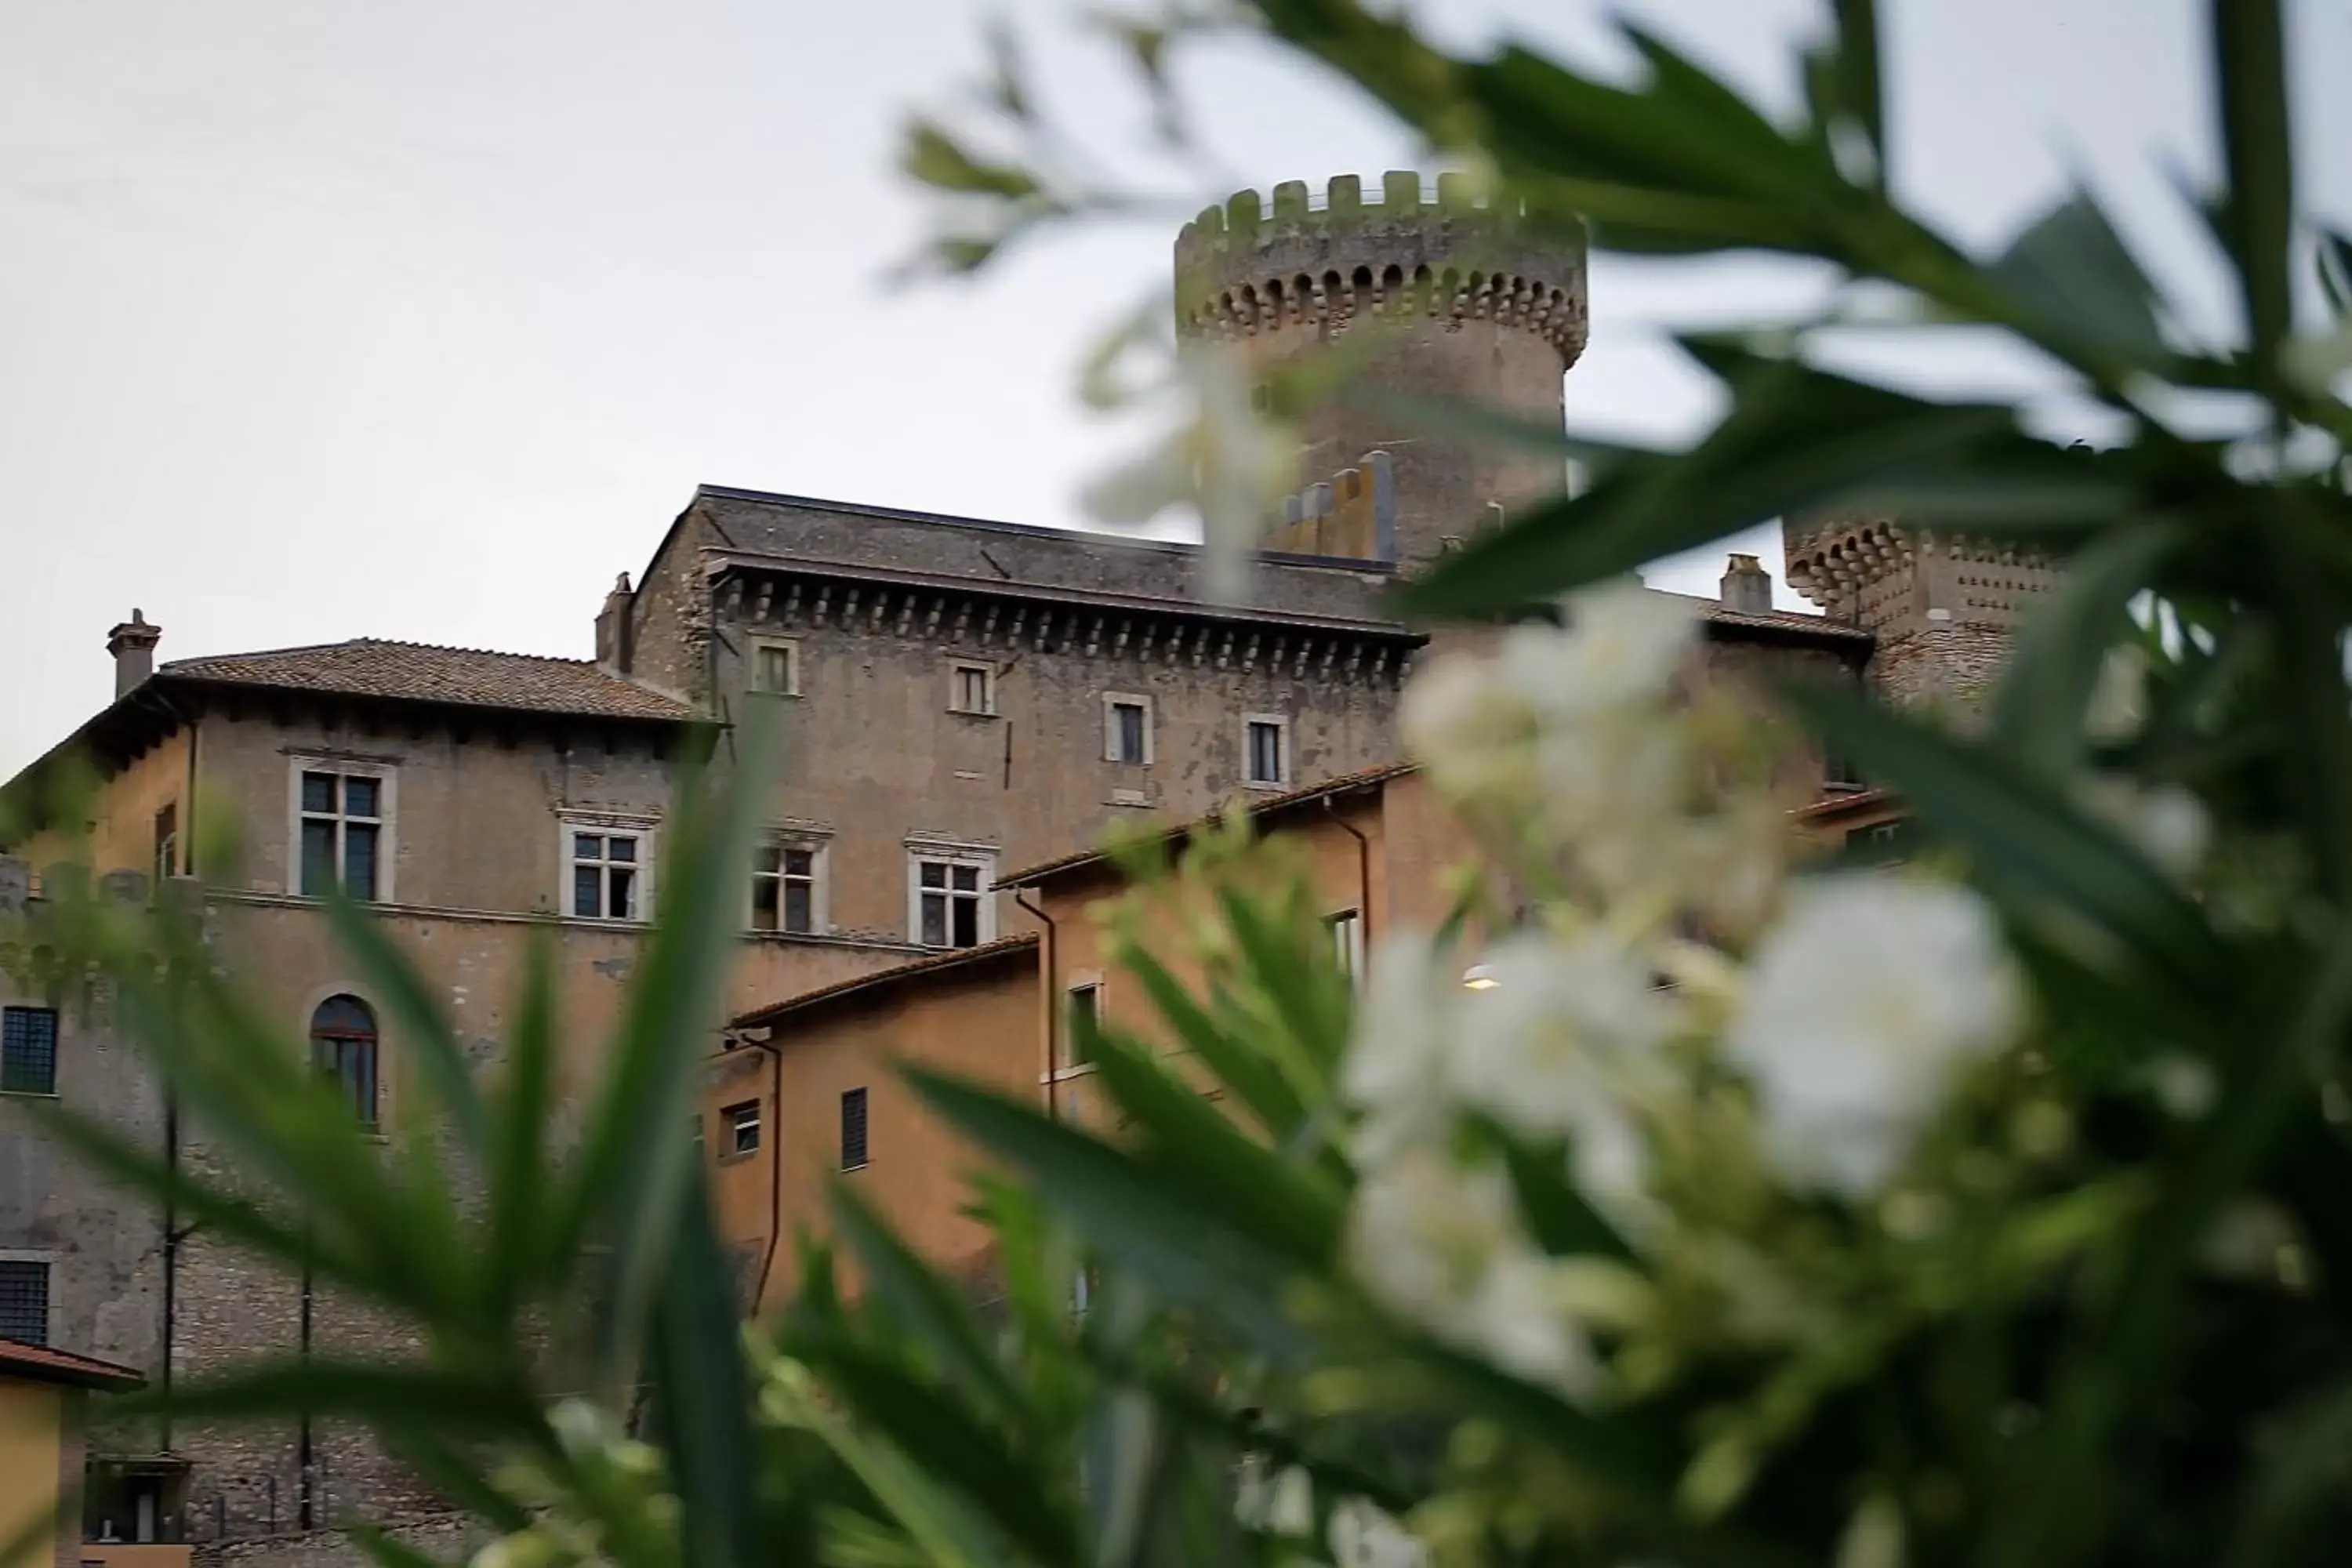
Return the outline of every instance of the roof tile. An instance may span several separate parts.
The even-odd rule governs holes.
[[[194,681],[488,709],[558,713],[610,719],[680,721],[691,717],[690,707],[676,699],[607,673],[590,661],[362,638],[335,644],[171,660],[160,667],[158,675]]]

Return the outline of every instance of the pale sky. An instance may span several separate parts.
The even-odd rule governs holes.
[[[1172,225],[1091,234],[1041,246],[978,284],[890,293],[878,281],[920,231],[921,206],[889,170],[897,121],[909,106],[945,103],[978,63],[981,8],[951,0],[833,5],[761,0],[6,0],[0,6],[0,777],[16,770],[109,700],[104,632],[136,605],[164,627],[163,658],[373,636],[583,657],[613,575],[637,570],[700,481],[1034,523],[1077,523],[1074,491],[1130,439],[1083,413],[1071,389],[1089,337],[1164,282]],[[2192,0],[1886,0],[1896,181],[1969,244],[1989,247],[2084,171],[2197,313],[2226,321],[2225,297],[2160,172],[2214,165]],[[1808,280],[1781,268],[1629,266],[1594,265],[1591,347],[1568,380],[1570,411],[1627,433],[1676,436],[1705,422],[1706,388],[1656,342],[1656,323],[1696,310],[1738,317],[1799,297]],[[1411,142],[1339,85],[1261,47],[1233,45],[1192,59],[1181,78],[1223,162],[1250,184],[1413,165]],[[2352,217],[2352,0],[2306,0],[2294,8],[2303,181],[2314,206]],[[1104,149],[1140,143],[1141,97],[1112,52],[1077,38],[1068,0],[1021,0],[1004,9],[1033,40],[1055,110]],[[1658,0],[1622,6],[1785,101],[1789,37],[1818,24],[1813,0]],[[1418,12],[1457,40],[1512,32],[1613,60],[1595,0],[1445,0]],[[1886,374],[1993,382],[2009,367],[1955,349]],[[1721,549],[1653,573],[1662,585],[1710,590]]]

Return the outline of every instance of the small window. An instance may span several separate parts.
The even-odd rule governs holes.
[[[845,1172],[864,1168],[868,1163],[867,1089],[862,1087],[844,1091],[841,1097],[841,1167]]]
[[[40,1260],[0,1259],[0,1338],[35,1345],[47,1345],[49,1334],[49,1264]]]
[[[300,773],[300,891],[307,896],[322,896],[338,885],[354,899],[372,900],[378,897],[381,839],[384,824],[383,779],[310,768]]]
[[[977,862],[918,857],[915,862],[915,937],[922,946],[944,948],[975,947],[987,939],[989,889],[985,866]]]
[[[755,644],[752,658],[752,683],[754,691],[774,695],[796,695],[800,692],[796,645],[778,642]]]
[[[950,666],[950,707],[952,710],[972,714],[992,714],[995,713],[993,668],[986,664],[958,662]]]
[[[691,1113],[691,1146],[698,1153],[705,1148],[705,1141],[704,1118],[700,1110]]]
[[[638,879],[640,868],[640,837],[635,833],[572,831],[570,835],[572,880],[572,914],[577,918],[625,921],[638,919]]]
[[[171,878],[177,874],[179,861],[176,802],[165,805],[155,815],[153,827],[153,866],[154,886],[159,896]]]
[[[1330,931],[1335,960],[1341,972],[1352,979],[1360,976],[1362,959],[1362,930],[1360,911],[1349,910],[1327,917],[1326,923]]]
[[[725,1149],[728,1154],[739,1156],[757,1152],[761,1145],[761,1109],[760,1101],[754,1100],[730,1105],[721,1111],[722,1125],[725,1129]]]
[[[1280,785],[1289,781],[1289,763],[1286,721],[1270,718],[1251,718],[1245,724],[1246,781],[1255,785]]]
[[[1152,760],[1151,713],[1148,700],[1139,697],[1112,696],[1105,700],[1105,758],[1109,762],[1138,765],[1149,764]]]
[[[56,1091],[56,1078],[58,1013],[49,1008],[11,1006],[0,1011],[0,1092],[52,1096]]]
[[[754,930],[807,933],[816,931],[817,853],[814,849],[780,846],[764,846],[756,850],[753,869],[751,925]]]
[[[1825,751],[1822,763],[1822,787],[1825,791],[1855,792],[1866,787],[1859,767],[1840,750],[1833,748]]]
[[[378,1036],[373,1012],[360,999],[346,994],[331,997],[319,1005],[310,1023],[310,1036],[313,1063],[321,1075],[334,1084],[355,1117],[362,1125],[373,1126],[378,1122]]]
[[[1069,1029],[1065,1049],[1066,1066],[1079,1066],[1087,1060],[1086,1043],[1101,1026],[1101,986],[1098,982],[1072,986],[1068,994]]]
[[[1906,818],[1858,829],[1848,837],[1849,846],[1859,840],[1865,857],[1879,864],[1895,864],[1907,860],[1916,850],[1916,835],[1911,823]]]

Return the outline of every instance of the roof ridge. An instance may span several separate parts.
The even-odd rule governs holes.
[[[263,658],[291,655],[322,653],[358,647],[375,647],[470,655],[478,657],[525,659],[602,671],[595,659],[514,650],[374,637],[355,637],[337,641],[207,654],[195,654],[163,661],[161,669],[199,662]]]

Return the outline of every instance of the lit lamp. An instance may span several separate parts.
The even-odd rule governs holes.
[[[1465,988],[1475,991],[1493,990],[1499,984],[1491,967],[1484,963],[1472,965],[1463,973],[1462,984]]]

